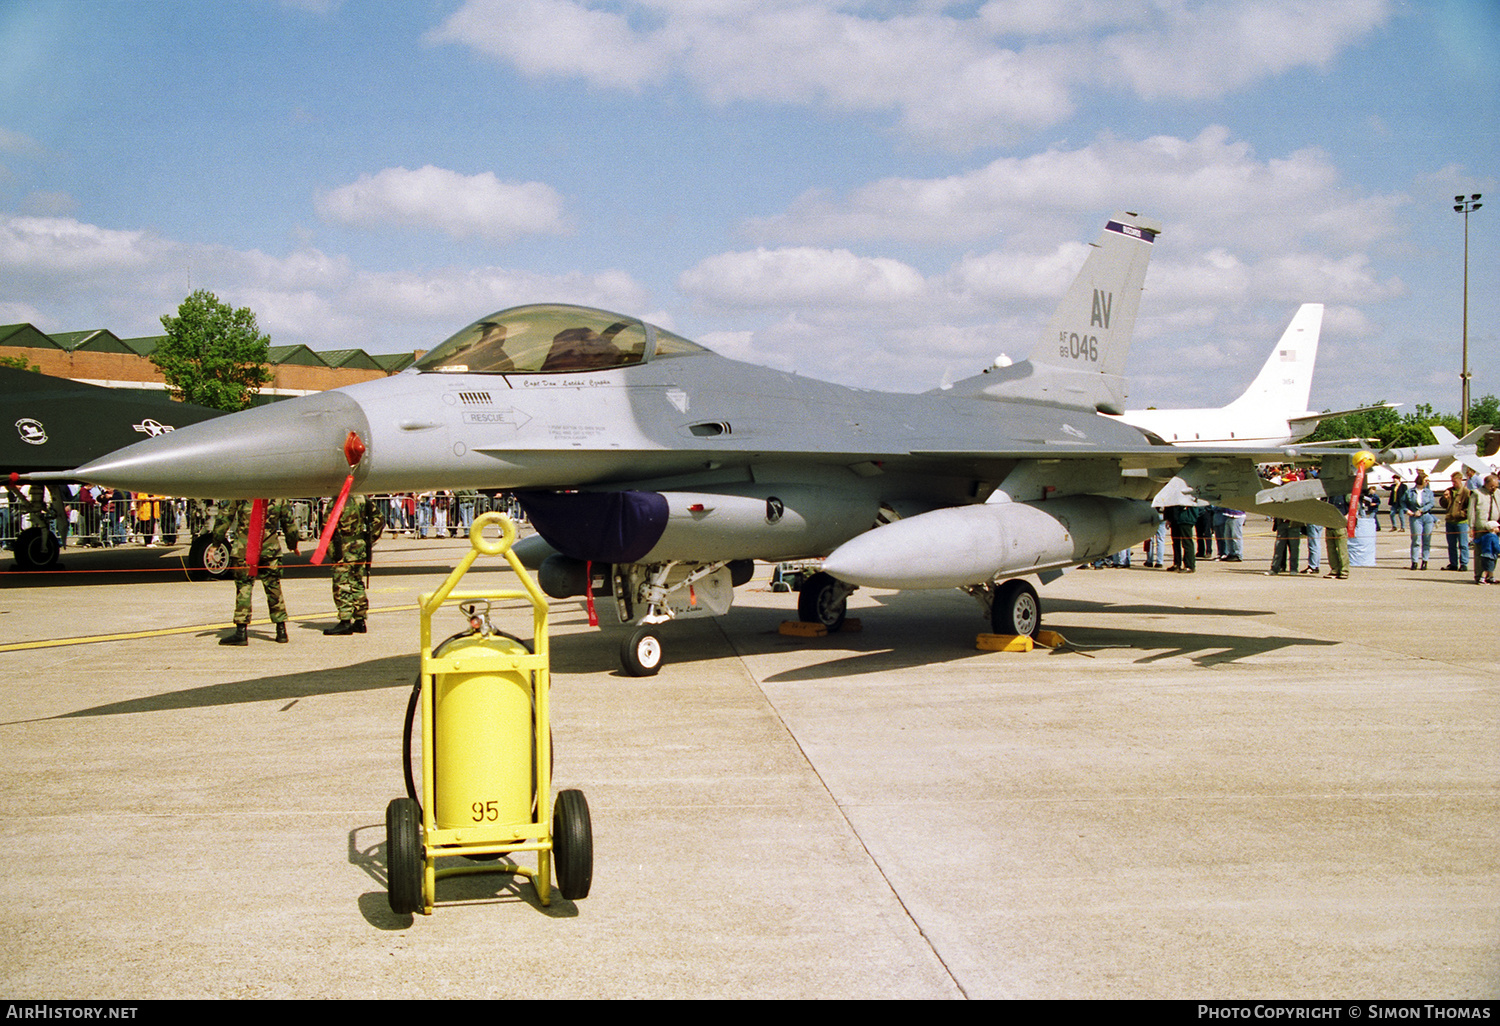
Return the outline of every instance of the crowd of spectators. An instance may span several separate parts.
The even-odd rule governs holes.
[[[9,486],[0,496],[0,546],[9,546],[25,528],[46,522],[64,547],[170,546],[185,542],[212,529],[214,502],[171,498],[90,486],[52,485],[46,491],[36,484],[25,491]],[[523,519],[518,503],[508,494],[492,495],[476,491],[440,491],[375,497],[389,530],[417,538],[454,537],[466,532],[476,516],[494,509],[506,512],[518,521]],[[296,500],[292,505],[305,537],[320,535],[331,498]]]
[[[0,496],[0,546],[9,546],[24,528],[46,521],[64,546],[172,546],[209,531],[213,522],[215,504],[86,486],[31,486],[28,493],[9,485]],[[1473,571],[1476,583],[1492,582],[1498,551],[1482,556],[1480,550],[1500,549],[1500,525],[1488,514],[1497,500],[1484,475],[1452,472],[1447,491],[1435,493],[1425,472],[1418,471],[1409,485],[1398,474],[1388,486],[1363,490],[1358,515],[1372,519],[1380,531],[1380,494],[1385,492],[1391,529],[1410,531],[1410,570],[1427,570],[1438,512],[1443,516],[1449,571]],[[1200,559],[1242,562],[1245,512],[1219,507],[1172,506],[1164,508],[1157,533],[1145,543],[1145,568],[1191,573]],[[374,496],[389,534],[416,538],[454,538],[466,533],[476,517],[491,510],[501,510],[520,522],[525,517],[512,494],[461,490]],[[1272,523],[1275,539],[1270,575],[1319,575],[1328,549],[1343,539],[1330,540],[1323,527],[1277,518]],[[320,535],[331,499],[296,500],[292,505],[305,538]],[[1264,469],[1268,487],[1304,478],[1307,469],[1289,466]],[[1096,568],[1131,566],[1131,552],[1127,549],[1089,565]],[[1336,565],[1328,577],[1347,577],[1347,559]],[[1348,497],[1339,497],[1332,503],[1347,515]],[[1164,561],[1170,536],[1172,564]],[[1306,562],[1301,559],[1303,538],[1306,542]]]
[[[1500,558],[1500,518],[1486,516],[1487,503],[1500,503],[1484,490],[1484,475],[1452,471],[1447,491],[1434,492],[1425,472],[1419,470],[1409,485],[1398,472],[1387,485],[1362,489],[1357,514],[1375,532],[1381,531],[1381,496],[1386,497],[1390,529],[1411,532],[1410,570],[1428,570],[1432,538],[1438,515],[1443,517],[1449,571],[1473,571],[1477,582],[1488,583],[1495,567],[1493,561],[1486,572],[1478,561],[1481,544]],[[1170,506],[1161,509],[1162,519],[1155,535],[1144,543],[1145,568],[1192,573],[1200,559],[1242,562],[1245,512],[1217,507]],[[1296,575],[1347,578],[1349,565],[1347,534],[1315,524],[1305,524],[1286,518],[1274,518],[1270,526],[1274,536],[1272,561],[1267,576]],[[1261,468],[1268,488],[1316,476],[1316,469],[1285,465]],[[1122,568],[1131,566],[1131,552],[1126,550],[1088,564],[1085,568]],[[1344,517],[1348,517],[1351,495],[1327,499]],[[1166,563],[1169,536],[1171,540],[1171,564]],[[1496,521],[1496,528],[1486,531],[1482,526]],[[1324,573],[1325,558],[1332,566]],[[1304,540],[1307,559],[1302,559]]]

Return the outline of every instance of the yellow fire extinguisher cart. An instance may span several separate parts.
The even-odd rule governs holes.
[[[408,796],[393,800],[386,810],[389,906],[398,913],[433,912],[437,880],[454,875],[497,872],[531,877],[540,903],[550,905],[554,863],[559,891],[570,901],[588,896],[592,875],[592,834],[587,804],[581,791],[565,789],[557,797],[550,822],[543,817],[551,787],[552,758],[549,713],[548,602],[512,550],[517,534],[513,521],[500,513],[479,516],[470,530],[471,549],[436,592],[420,596],[421,668],[408,719],[406,748]],[[480,555],[503,555],[525,590],[457,591],[458,583]],[[490,626],[487,611],[492,602],[526,600],[533,607],[534,649]],[[447,604],[458,604],[468,616],[469,629],[433,648],[431,618]],[[410,775],[410,727],[416,711],[420,711],[421,784],[419,798]],[[497,859],[523,852],[536,852],[537,869]],[[437,858],[462,855],[477,863],[437,869]],[[498,526],[502,535],[494,541],[483,536],[487,527]]]

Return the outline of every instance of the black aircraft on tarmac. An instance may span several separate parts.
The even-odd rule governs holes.
[[[145,438],[159,437],[185,426],[222,416],[222,411],[170,400],[164,393],[110,388],[0,365],[0,478],[12,486],[38,472],[66,472]],[[49,525],[35,523],[17,535],[13,546],[19,566],[26,569],[51,567],[57,562],[60,549],[57,536]],[[56,484],[59,479],[76,479],[68,473],[50,474],[50,505],[40,493],[33,499],[13,489],[12,507],[47,507],[35,519],[59,516],[63,498]]]

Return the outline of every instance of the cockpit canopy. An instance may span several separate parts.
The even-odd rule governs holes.
[[[415,365],[418,371],[436,373],[565,373],[624,367],[653,359],[706,351],[691,341],[631,317],[591,308],[559,304],[521,306],[497,312],[464,328],[422,358]]]

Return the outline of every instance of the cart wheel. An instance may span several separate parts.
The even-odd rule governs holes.
[[[421,818],[419,804],[407,797],[391,800],[386,813],[388,877],[388,896],[391,909],[398,914],[415,914],[423,909],[422,878],[425,867],[421,839]]]
[[[620,659],[622,668],[627,675],[635,677],[652,676],[656,674],[662,665],[664,654],[662,643],[650,626],[639,628],[627,637],[621,647]]]
[[[572,789],[559,792],[554,807],[553,836],[553,849],[558,887],[564,898],[575,900],[587,897],[591,887],[593,864],[593,846],[590,815],[586,800],[581,790]]]

